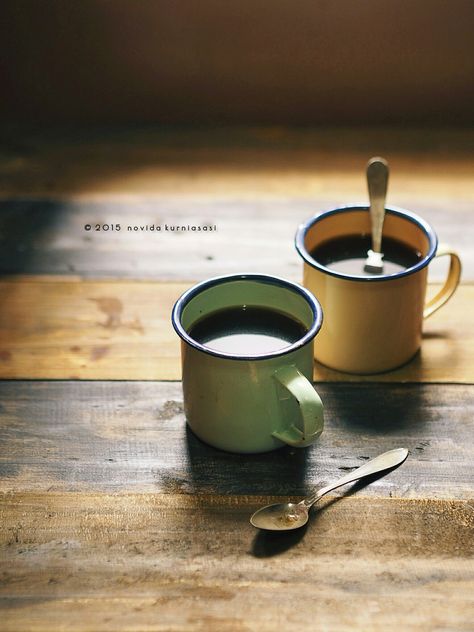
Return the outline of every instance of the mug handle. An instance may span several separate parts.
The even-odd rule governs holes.
[[[441,246],[434,257],[449,256],[450,258],[450,265],[447,278],[443,286],[437,294],[425,304],[423,315],[424,318],[428,318],[449,300],[454,293],[460,281],[462,267],[461,265],[461,261],[457,253],[448,246]]]
[[[280,440],[289,445],[296,447],[306,447],[312,444],[319,436],[322,432],[324,424],[323,415],[323,404],[317,392],[307,378],[294,366],[284,366],[277,370],[273,375],[274,379],[280,383],[297,401],[301,413],[303,430],[300,430],[294,423],[286,430],[273,432],[272,436]]]

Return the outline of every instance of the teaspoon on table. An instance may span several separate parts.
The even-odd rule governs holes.
[[[369,160],[366,171],[370,205],[370,214],[372,241],[372,249],[368,250],[364,268],[365,272],[379,273],[380,275],[383,271],[382,234],[385,213],[385,203],[388,185],[389,169],[386,160],[380,157],[374,157]]]
[[[284,503],[268,505],[258,510],[251,516],[250,521],[253,526],[261,529],[277,531],[292,530],[304,526],[307,522],[309,509],[322,497],[329,492],[341,486],[371,475],[393,468],[401,464],[407,457],[409,451],[404,448],[399,448],[384,453],[372,459],[328,486],[324,487],[297,503]]]

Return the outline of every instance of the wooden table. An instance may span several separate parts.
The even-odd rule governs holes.
[[[0,434],[1,538],[0,631],[81,630],[227,631],[324,630],[474,630],[474,528],[474,333],[472,325],[474,258],[468,226],[474,202],[474,133],[450,131],[228,129],[204,130],[115,129],[90,132],[31,133],[5,132],[0,162],[0,298]],[[296,225],[319,209],[366,199],[363,171],[368,156],[384,154],[393,168],[388,201],[423,215],[460,252],[464,262],[463,284],[452,301],[427,323],[422,353],[402,370],[363,379],[315,366],[315,380],[326,407],[326,430],[315,447],[251,456],[226,454],[203,444],[187,430],[183,413],[178,342],[169,325],[169,309],[185,287],[213,275],[251,269],[300,280],[301,266],[291,244]],[[385,450],[405,445],[411,453],[404,466],[367,486],[345,488],[326,499],[305,529],[289,534],[256,533],[247,520],[255,507],[291,495],[298,497]],[[217,225],[215,232],[140,231],[140,225]],[[445,272],[442,265],[433,265],[431,281],[439,284]]]

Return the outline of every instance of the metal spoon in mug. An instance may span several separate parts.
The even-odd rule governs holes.
[[[365,463],[355,470],[342,477],[334,483],[324,487],[301,501],[297,503],[284,503],[269,505],[258,510],[251,516],[250,521],[253,526],[262,529],[276,531],[292,530],[304,526],[307,522],[309,509],[322,497],[329,492],[341,486],[399,465],[408,457],[408,451],[404,448],[399,448],[384,453]]]
[[[385,202],[388,184],[389,170],[386,160],[380,157],[374,157],[369,160],[366,170],[370,204],[370,212],[372,243],[372,249],[368,250],[364,268],[365,272],[379,273],[383,273],[382,232],[385,214]]]

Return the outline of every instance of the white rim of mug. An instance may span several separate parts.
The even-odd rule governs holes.
[[[193,286],[184,293],[176,302],[172,310],[171,317],[172,324],[176,332],[181,339],[192,347],[209,355],[226,359],[244,361],[268,359],[286,355],[303,347],[314,339],[321,327],[323,320],[323,312],[320,304],[310,291],[298,284],[275,276],[257,273],[241,273],[214,277]],[[288,346],[276,351],[262,354],[248,355],[236,355],[215,350],[200,343],[190,336],[181,323],[181,317],[184,309],[192,299],[204,290],[222,284],[240,280],[246,280],[258,282],[268,285],[274,285],[288,289],[301,296],[306,300],[310,307],[313,315],[313,323],[303,337]]]
[[[418,226],[429,240],[429,249],[427,254],[416,264],[404,270],[390,274],[384,274],[373,276],[353,275],[336,271],[320,263],[313,258],[307,250],[305,246],[305,238],[308,232],[317,223],[332,215],[352,211],[365,211],[369,212],[369,207],[365,205],[347,205],[323,211],[299,226],[295,236],[295,246],[298,253],[308,265],[327,274],[338,278],[360,282],[368,282],[373,283],[402,278],[417,272],[428,265],[435,255],[438,244],[438,239],[436,234],[432,227],[424,220],[415,214],[402,208],[391,206],[385,207],[386,213],[407,219]]]

